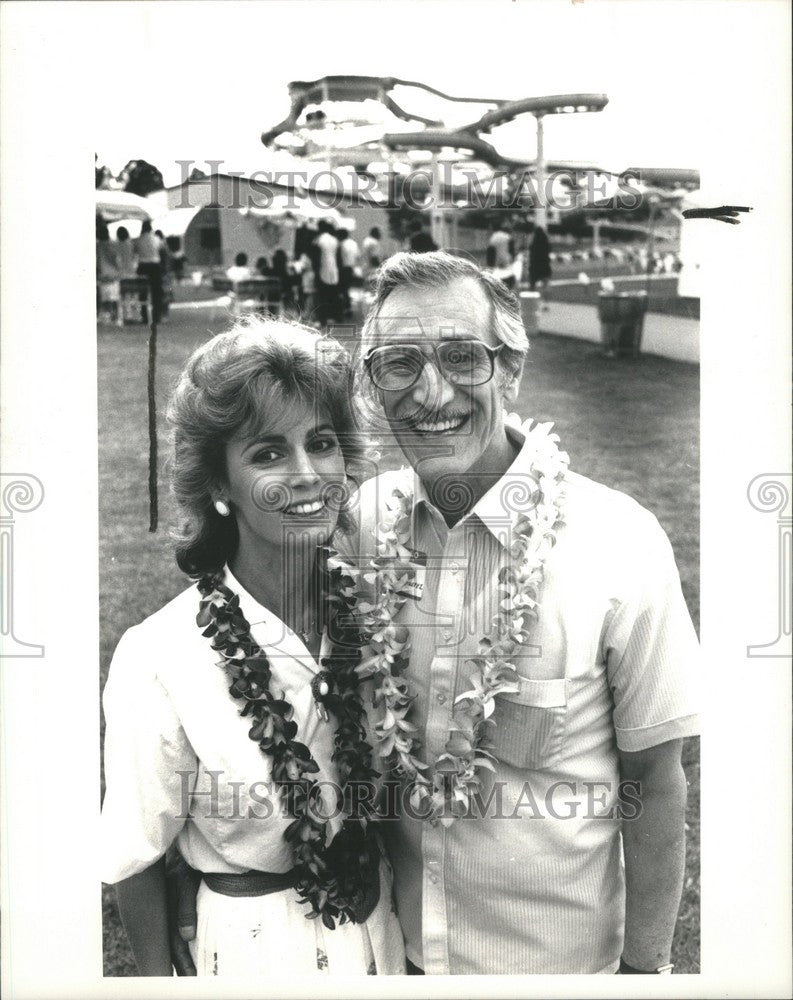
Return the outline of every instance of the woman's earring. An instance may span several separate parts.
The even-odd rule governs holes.
[[[217,513],[223,517],[228,517],[231,512],[229,505],[224,501],[219,499],[214,502],[214,506]]]

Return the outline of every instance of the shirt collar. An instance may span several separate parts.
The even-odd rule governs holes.
[[[225,570],[225,586],[234,593],[239,595],[241,611],[251,626],[251,634],[259,645],[269,647],[281,654],[285,654],[300,662],[313,674],[318,673],[320,668],[309,652],[299,635],[294,632],[272,611],[256,600],[235,577],[227,563]],[[329,653],[327,633],[322,636],[320,660]]]
[[[533,485],[532,466],[535,455],[535,448],[530,431],[533,421],[529,420],[522,424],[513,418],[504,424],[507,435],[518,447],[518,451],[512,463],[504,474],[479,500],[472,509],[458,522],[457,527],[476,517],[485,525],[494,537],[505,549],[508,545],[516,519],[532,504]],[[415,474],[415,485],[413,511],[415,517],[421,506],[443,519],[420,478]]]

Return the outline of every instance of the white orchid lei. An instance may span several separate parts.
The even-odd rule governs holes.
[[[499,570],[499,611],[493,618],[491,632],[479,640],[479,655],[466,661],[473,666],[470,689],[457,697],[445,749],[432,768],[416,755],[420,744],[410,713],[415,696],[405,675],[409,664],[409,630],[394,621],[406,598],[399,593],[415,574],[410,536],[413,505],[413,474],[411,469],[396,488],[375,532],[377,555],[362,576],[376,591],[375,604],[359,599],[357,606],[369,646],[356,670],[361,676],[375,678],[374,704],[381,707],[374,735],[386,767],[407,781],[412,806],[418,816],[448,825],[467,812],[481,784],[480,769],[495,771],[489,735],[496,694],[519,691],[519,679],[511,657],[527,643],[531,625],[538,615],[538,593],[544,577],[544,565],[563,520],[563,484],[570,458],[558,448],[558,435],[551,433],[552,423],[531,426],[531,420],[521,427],[533,452],[530,472],[536,484],[531,507],[514,518],[510,554],[514,564]],[[520,424],[519,418],[509,415],[508,422]]]

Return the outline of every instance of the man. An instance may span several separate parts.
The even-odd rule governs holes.
[[[246,281],[252,277],[251,269],[248,264],[248,255],[244,252],[240,252],[236,254],[234,264],[226,269],[226,277],[234,283]]]
[[[152,319],[156,324],[160,321],[163,310],[163,280],[160,256],[160,246],[159,239],[154,235],[150,221],[146,220],[142,223],[141,234],[135,242],[135,250],[138,260],[137,273],[148,280],[152,307]]]
[[[367,277],[377,269],[382,261],[382,255],[381,230],[375,226],[370,229],[369,233],[363,240],[362,247],[364,260],[365,276]]]
[[[339,275],[338,256],[339,243],[334,234],[332,225],[324,219],[319,222],[319,234],[313,243],[317,253],[312,262],[315,266],[317,314],[321,325],[326,326],[332,321],[340,321]]]
[[[487,263],[497,277],[501,279],[511,290],[516,286],[516,276],[514,272],[515,258],[515,249],[513,237],[509,230],[507,222],[501,221],[488,241],[487,258]]]
[[[420,253],[433,252],[438,250],[438,246],[430,234],[426,230],[421,221],[417,220],[412,225],[409,241],[409,245],[411,253]]]
[[[415,476],[387,473],[365,483],[360,494],[360,535],[345,554],[370,553],[387,508],[397,500],[409,509],[409,544],[417,571],[394,620],[409,634],[410,723],[416,728],[409,749],[436,775],[455,753],[455,706],[472,688],[471,674],[500,603],[498,572],[510,566],[520,574],[531,562],[515,556],[515,538],[552,495],[563,517],[536,521],[533,571],[540,599],[525,654],[512,656],[517,680],[490,699],[492,769],[478,767],[479,795],[464,818],[428,817],[403,797],[395,820],[382,823],[394,869],[396,904],[413,971],[431,974],[652,973],[666,968],[682,888],[686,786],[680,760],[682,739],[697,732],[690,684],[697,645],[669,543],[655,518],[629,498],[567,471],[562,490],[542,468],[564,468],[564,457],[550,452],[548,435],[507,423],[503,409],[516,399],[528,345],[515,296],[469,261],[434,252],[427,255],[399,254],[383,265],[363,334],[366,367],[374,396]]]
[[[537,618],[530,635],[534,653],[516,661],[520,691],[496,696],[492,741],[504,807],[493,815],[433,824],[407,816],[384,826],[394,867],[397,905],[412,963],[429,973],[607,972],[616,970],[621,956],[630,968],[650,972],[667,965],[683,876],[685,781],[680,762],[681,738],[697,732],[689,684],[697,646],[669,543],[655,518],[628,498],[568,472],[562,525],[546,562]],[[440,253],[421,256],[399,255],[382,267],[363,337],[370,377],[400,449],[417,474],[412,501],[411,544],[427,562],[420,600],[406,599],[396,620],[409,628],[411,648],[407,675],[417,696],[410,719],[418,728],[420,760],[433,764],[445,752],[454,701],[471,687],[469,658],[477,655],[492,612],[498,569],[512,558],[505,550],[505,527],[515,524],[515,491],[532,481],[532,449],[519,431],[505,424],[503,407],[515,401],[528,345],[515,298],[468,262]],[[373,536],[374,512],[391,500],[391,474],[367,482],[360,493],[361,547]],[[619,779],[639,782],[642,814],[633,819],[603,819],[618,802]],[[553,785],[563,781],[565,807],[554,803]],[[626,897],[621,864],[621,833],[624,841]],[[457,356],[441,346],[458,344]]]
[[[355,277],[355,270],[358,264],[360,252],[357,244],[346,229],[338,229],[337,237],[338,241],[339,286],[343,315],[348,318],[352,316],[352,305],[350,293]]]
[[[511,234],[509,231],[507,222],[501,221],[490,237],[489,244],[494,250],[494,265],[499,268],[506,268],[514,261],[514,246]]]

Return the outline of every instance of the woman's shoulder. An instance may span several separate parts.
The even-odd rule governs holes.
[[[180,658],[179,653],[189,653],[204,642],[195,621],[199,609],[200,593],[194,583],[138,624],[127,629],[120,638],[114,656],[114,663],[132,658],[149,663],[154,673],[158,673],[157,664],[167,663]]]

